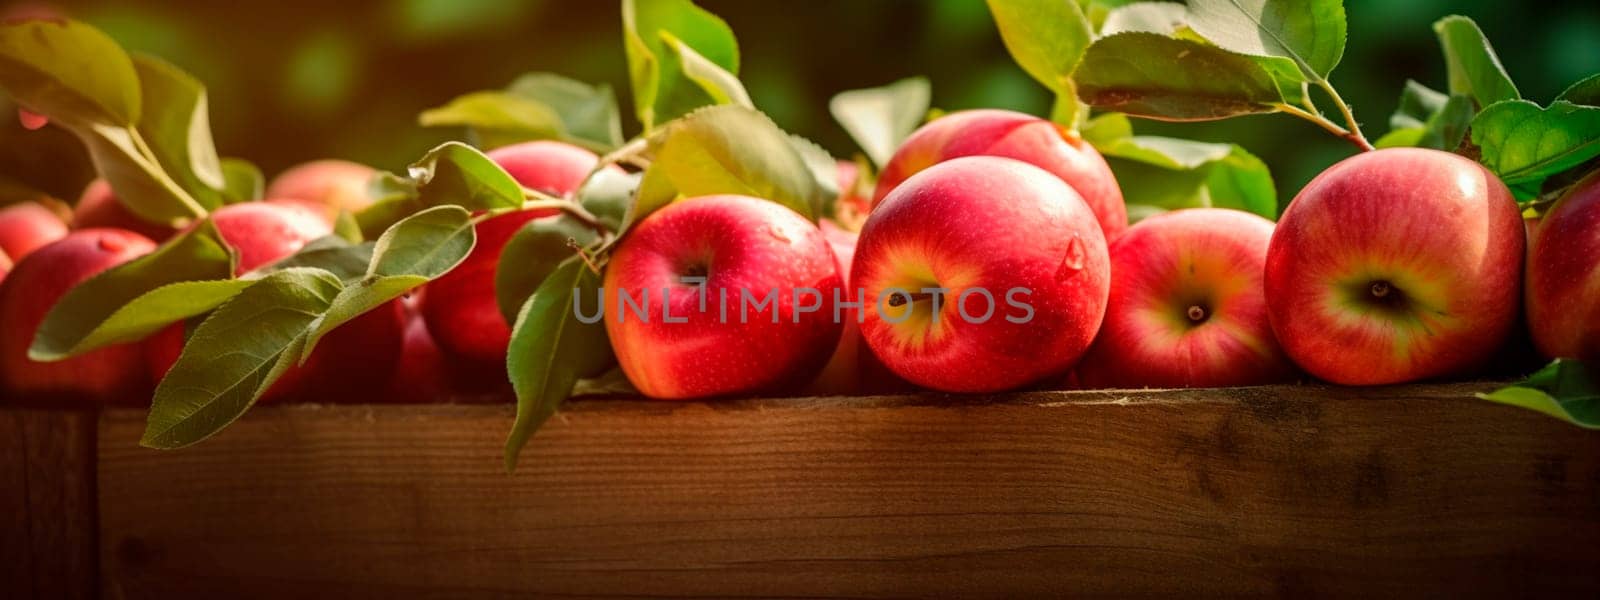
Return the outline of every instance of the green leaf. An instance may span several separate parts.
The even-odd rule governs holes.
[[[928,111],[931,95],[930,83],[924,77],[912,77],[879,87],[841,92],[830,99],[829,108],[833,116],[851,136],[875,165],[881,168],[890,158],[903,141],[917,128]]]
[[[703,56],[668,31],[661,31],[660,35],[680,65],[681,73],[695,83],[710,96],[715,104],[733,104],[751,108],[755,108],[746,90],[735,74],[731,73]]]
[[[1408,79],[1396,111],[1390,118],[1391,132],[1378,140],[1375,145],[1382,148],[1404,146],[1423,147],[1449,151],[1456,150],[1465,136],[1474,115],[1473,105],[1470,99],[1464,96],[1448,96]]]
[[[336,328],[448,272],[466,258],[477,240],[470,212],[458,206],[438,206],[421,211],[397,223],[377,239],[372,251],[372,257],[365,275],[358,281],[343,287],[322,315],[308,329],[301,361],[310,356],[321,339]]]
[[[1271,72],[1255,59],[1193,41],[1174,39],[1152,33],[1130,32],[1102,38],[1092,43],[1074,75],[1079,97],[1094,107],[1150,118],[1177,121],[1211,120],[1245,114],[1274,112],[1285,98]]]
[[[1195,32],[1223,49],[1251,56],[1282,57],[1292,60],[1307,80],[1325,80],[1341,60],[1346,43],[1347,27],[1342,0],[1190,0],[1188,24]]]
[[[253,284],[211,313],[190,336],[180,357],[156,389],[141,445],[161,449],[172,449],[194,444],[220,431],[244,413],[300,356],[308,327],[327,309],[342,287],[335,275],[314,269],[291,269],[277,272]]]
[[[738,194],[771,200],[794,210],[809,219],[817,218],[814,206],[824,206],[831,193],[819,183],[817,173],[793,144],[791,138],[762,113],[735,105],[722,105],[701,109],[674,122],[664,134],[652,140],[654,158],[642,185],[638,219],[656,207],[645,204],[644,193],[651,190],[652,173],[658,174],[654,183],[666,182],[679,194],[689,197],[717,194]]]
[[[234,253],[222,240],[214,226],[205,221],[201,226],[177,236],[150,253],[102,272],[69,290],[47,313],[36,333],[28,354],[34,361],[56,361],[113,344],[139,340],[171,323],[209,311],[242,288],[230,282],[236,259]]]
[[[292,255],[246,275],[246,278],[259,278],[278,271],[299,268],[314,268],[332,273],[347,285],[355,283],[365,277],[372,259],[375,242],[353,243],[334,234],[312,240]]]
[[[1101,114],[1089,120],[1080,131],[1080,135],[1098,149],[1102,144],[1108,144],[1116,140],[1133,136],[1131,120],[1123,113],[1110,112]]]
[[[514,322],[526,301],[558,266],[577,255],[574,246],[587,249],[601,238],[591,227],[562,212],[554,216],[534,219],[523,225],[504,245],[495,274],[495,291],[498,305],[507,322]]]
[[[372,200],[372,204],[354,215],[363,235],[363,239],[374,239],[379,236],[396,222],[426,207],[419,197],[418,185],[415,180],[390,173],[379,173],[369,183],[367,194]]]
[[[1187,25],[1188,11],[1184,4],[1173,2],[1135,2],[1109,10],[1100,29],[1100,35],[1106,36],[1118,33],[1140,31],[1172,36]]]
[[[419,115],[419,124],[426,127],[463,126],[471,128],[482,146],[492,148],[531,140],[564,138],[564,127],[558,114],[549,106],[536,100],[502,91],[482,91],[459,96],[443,106],[427,110]]]
[[[507,354],[507,367],[517,398],[517,416],[504,450],[507,471],[514,469],[520,452],[530,437],[559,407],[571,394],[578,379],[598,375],[606,370],[614,361],[602,321],[586,324],[579,321],[575,314],[575,298],[581,298],[586,302],[596,302],[600,277],[578,259],[570,259],[554,271],[523,305],[515,322]]]
[[[1473,119],[1471,127],[1472,141],[1481,148],[1480,161],[1509,185],[1534,182],[1582,163],[1600,154],[1600,107],[1582,106],[1559,100],[1544,110],[1534,103],[1522,100],[1512,100],[1491,105]]]
[[[622,6],[625,50],[638,118],[647,132],[659,124],[674,119],[699,107],[716,103],[707,90],[684,73],[681,61],[669,56],[666,39],[660,32],[667,32],[707,61],[735,76],[739,73],[739,53],[733,32],[721,18],[696,6],[688,0],[624,0]]]
[[[1520,99],[1520,94],[1499,60],[1486,37],[1471,18],[1453,14],[1435,22],[1433,28],[1438,38],[1446,61],[1450,94],[1468,96],[1474,99],[1481,108],[1503,101]]]
[[[200,82],[171,64],[146,55],[136,55],[133,61],[141,83],[143,111],[137,125],[140,134],[161,166],[186,193],[208,211],[222,205],[221,191],[226,182],[212,138],[206,91]]]
[[[520,207],[526,197],[520,184],[491,159],[475,148],[458,142],[448,142],[431,150],[409,168],[412,178],[416,181],[417,199],[422,207],[457,205],[470,210],[489,210]]]
[[[1134,136],[1095,145],[1106,157],[1127,198],[1133,203],[1167,210],[1198,207],[1232,208],[1247,211],[1273,220],[1277,215],[1276,190],[1268,168],[1261,160],[1237,145],[1204,143],[1178,139],[1149,136]]]
[[[1594,371],[1576,360],[1557,359],[1522,382],[1490,393],[1477,395],[1482,399],[1534,410],[1586,429],[1600,430],[1600,379]]]
[[[840,195],[838,169],[838,161],[825,149],[814,142],[796,135],[789,134],[789,144],[804,161],[810,172],[819,193],[812,196],[811,214],[821,217],[834,214],[835,203]]]
[[[224,183],[221,193],[224,202],[228,204],[260,200],[264,193],[265,177],[258,167],[246,160],[238,158],[224,158],[219,161]]]
[[[187,193],[155,159],[144,152],[142,138],[137,130],[115,125],[91,124],[83,127],[67,126],[86,145],[95,168],[109,183],[124,206],[140,218],[149,222],[171,225],[181,225],[190,219],[204,216],[207,212],[203,205]]]
[[[611,87],[605,84],[593,85],[550,73],[529,73],[518,78],[505,89],[510,94],[539,102],[551,108],[560,118],[565,131],[565,139],[601,152],[608,151],[622,145],[624,140],[616,97]]]
[[[0,86],[23,107],[56,121],[71,122],[76,128],[92,123],[117,126],[131,126],[139,120],[141,109],[139,77],[129,56],[117,43],[94,27],[77,21],[29,20],[0,24]]]
[[[1078,105],[1072,101],[1075,89],[1072,77],[1093,37],[1090,23],[1076,2],[1060,0],[988,0],[988,5],[1005,46],[1019,66],[1033,78],[1066,100],[1057,103],[1052,118],[1072,126],[1076,126]]]
[[[1587,106],[1600,106],[1600,74],[1595,74],[1573,84],[1557,96],[1556,100]]]

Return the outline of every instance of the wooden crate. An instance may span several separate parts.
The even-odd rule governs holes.
[[[601,596],[1020,596],[1103,594],[1467,594],[1600,593],[1600,436],[1535,413],[1471,399],[1491,384],[1445,384],[1366,389],[1284,386],[1225,390],[1025,393],[980,398],[937,395],[680,403],[613,400],[575,402],[533,439],[514,475],[504,472],[499,452],[513,412],[509,406],[262,406],[216,438],[189,450],[160,452],[137,447],[144,415],[120,410],[94,415],[3,411],[8,522],[0,597],[198,598]]]

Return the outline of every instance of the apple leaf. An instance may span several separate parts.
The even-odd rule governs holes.
[[[680,44],[691,48],[700,58],[736,77],[739,71],[739,53],[733,32],[722,19],[687,0],[623,0],[622,7],[625,51],[637,114],[646,132],[661,124],[688,113],[696,108],[716,103],[710,91],[686,74],[681,60],[670,54],[666,32]]]
[[[676,58],[683,75],[695,83],[710,96],[714,104],[732,104],[754,108],[746,90],[736,75],[707,59],[670,32],[664,30],[659,33],[665,42],[665,46]]]
[[[224,182],[221,192],[223,202],[230,204],[259,200],[263,198],[265,181],[264,175],[258,167],[246,160],[238,158],[222,158],[219,163]]]
[[[192,198],[208,211],[222,205],[221,189],[227,184],[212,138],[206,91],[200,82],[171,64],[146,55],[137,55],[133,59],[142,90],[142,112],[137,127],[151,153],[164,170]]]
[[[841,92],[830,99],[829,108],[833,116],[851,136],[875,165],[881,168],[892,156],[895,151],[923,120],[930,106],[931,91],[929,81],[921,76],[899,80],[885,86]]]
[[[564,213],[553,216],[534,219],[524,224],[505,244],[495,274],[495,292],[498,305],[508,323],[514,322],[526,301],[552,272],[565,261],[574,257],[578,248],[589,248],[602,237],[589,226]]]
[[[1574,83],[1557,96],[1556,100],[1569,102],[1575,104],[1589,106],[1600,106],[1600,74],[1595,74]]]
[[[1493,104],[1473,118],[1471,129],[1472,141],[1481,148],[1480,161],[1512,187],[1524,183],[1533,183],[1583,163],[1600,154],[1600,107],[1583,106],[1559,100],[1546,109],[1526,100],[1513,100]]]
[[[28,352],[30,359],[37,361],[60,360],[112,344],[138,340],[171,323],[209,311],[242,288],[230,281],[236,260],[235,254],[222,240],[214,226],[208,220],[192,230],[178,235],[150,253],[102,272],[72,288],[51,308],[38,328]]]
[[[519,77],[506,88],[508,94],[540,102],[551,108],[560,117],[566,140],[600,152],[608,151],[622,145],[623,137],[619,110],[615,94],[610,86],[603,84],[593,85],[551,73],[529,73]]]
[[[473,219],[467,210],[458,206],[438,206],[421,211],[398,222],[375,241],[367,273],[357,281],[343,287],[323,313],[313,323],[307,332],[301,361],[310,356],[321,339],[339,326],[396,298],[452,270],[469,254],[476,241]]]
[[[789,136],[762,113],[741,106],[721,105],[700,109],[674,122],[662,133],[652,138],[653,160],[641,184],[640,198],[631,222],[635,222],[659,206],[645,200],[647,193],[658,198],[666,187],[685,197],[719,194],[738,194],[771,200],[794,210],[809,219],[817,218],[817,208],[829,202],[830,190],[819,181],[819,175]]]
[[[506,468],[513,471],[521,450],[531,436],[559,407],[570,396],[578,379],[602,374],[614,361],[602,320],[584,324],[578,319],[574,302],[580,298],[591,303],[597,301],[600,276],[580,260],[571,257],[552,272],[522,306],[514,323],[507,355],[507,369],[517,397],[517,415],[505,447]]]
[[[443,106],[426,110],[419,115],[418,122],[425,127],[461,126],[470,128],[475,140],[483,147],[492,148],[530,140],[564,138],[564,128],[559,115],[549,106],[536,100],[501,91],[482,91],[459,96]]]
[[[490,210],[521,207],[525,197],[522,186],[502,168],[479,150],[458,142],[447,142],[431,150],[421,159],[410,166],[410,175],[415,181],[419,208],[455,205],[471,210]]]
[[[1485,35],[1471,19],[1460,15],[1452,15],[1436,21],[1433,25],[1446,61],[1450,94],[1468,96],[1474,99],[1479,107],[1486,107],[1502,101],[1521,99],[1520,93],[1505,70]]]
[[[312,240],[295,253],[283,259],[245,275],[244,279],[257,279],[278,271],[299,268],[314,268],[332,273],[346,285],[353,284],[365,277],[373,255],[375,243],[370,241],[355,243],[336,235],[329,235]]]
[[[1173,2],[1133,2],[1108,11],[1099,29],[1100,35],[1106,36],[1118,33],[1140,31],[1172,36],[1187,25],[1188,11],[1184,4]]]
[[[1596,372],[1579,361],[1567,359],[1557,359],[1517,384],[1485,394],[1478,394],[1479,398],[1538,411],[1587,429],[1600,430],[1600,378]]]
[[[1187,24],[1197,33],[1221,48],[1245,55],[1288,58],[1296,64],[1307,80],[1325,80],[1342,59],[1347,35],[1346,18],[1342,0],[1189,0]]]
[[[1130,214],[1195,207],[1231,208],[1251,212],[1274,220],[1277,214],[1276,190],[1269,170],[1264,162],[1238,145],[1208,143],[1153,136],[1135,136],[1125,116],[1113,113],[1096,117],[1085,130],[1087,138],[1106,158],[1127,197],[1143,208],[1137,211],[1130,205]]]
[[[0,24],[0,86],[24,108],[55,121],[70,122],[76,127],[93,123],[125,127],[133,126],[140,119],[141,103],[139,78],[131,58],[116,42],[94,27],[77,21],[27,20]]]
[[[1004,44],[1013,58],[1024,71],[1056,94],[1058,99],[1052,112],[1052,119],[1075,129],[1082,109],[1078,101],[1072,76],[1094,35],[1090,24],[1077,2],[1057,0],[988,0],[988,5]]]
[[[300,357],[309,326],[326,311],[342,287],[336,276],[316,269],[289,269],[272,274],[248,287],[211,313],[191,334],[179,358],[156,389],[141,445],[161,449],[171,449],[192,445],[220,431],[239,417]]]
[[[180,225],[189,219],[201,217],[208,213],[206,208],[186,191],[163,167],[158,160],[147,152],[147,146],[139,130],[115,125],[92,124],[81,127],[63,124],[86,144],[95,168],[109,183],[124,206],[143,220],[166,225]]]
[[[1391,132],[1379,139],[1375,145],[1381,147],[1411,146],[1453,151],[1459,147],[1468,130],[1474,115],[1472,101],[1466,96],[1448,96],[1408,79],[1397,109],[1390,119]]]
[[[353,215],[361,230],[364,239],[373,239],[379,236],[397,221],[426,207],[420,201],[417,182],[409,177],[404,177],[391,173],[384,172],[376,175],[369,183],[367,195],[372,201],[371,205]]]
[[[1286,100],[1272,72],[1258,59],[1237,54],[1196,41],[1175,39],[1152,33],[1128,32],[1101,38],[1090,45],[1074,76],[1079,97],[1092,106],[1148,118],[1177,121],[1211,120],[1246,114],[1273,112]]]
[[[812,214],[820,217],[834,214],[835,203],[840,195],[838,171],[838,161],[825,149],[814,142],[794,134],[788,134],[789,144],[803,160],[811,173],[813,181],[820,191],[812,197]]]

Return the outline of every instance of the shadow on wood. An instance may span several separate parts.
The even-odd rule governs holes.
[[[0,521],[0,598],[85,599],[97,597],[98,556],[95,526],[95,414],[84,411],[51,411],[9,408],[0,411]]]
[[[144,416],[127,410],[108,413],[100,424],[101,561],[107,596],[136,598],[211,597],[567,595],[914,596],[1130,593],[1469,593],[1600,592],[1600,437],[1534,413],[1470,399],[1485,383],[1365,389],[1288,386],[1228,390],[1028,393],[986,398],[929,395],[856,399],[749,400],[718,403],[579,401],[534,437],[515,474],[505,474],[499,454],[512,414],[506,406],[263,406],[213,440],[188,450],[159,452],[137,447]]]

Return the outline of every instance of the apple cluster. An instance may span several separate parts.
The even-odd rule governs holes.
[[[1202,207],[1159,214],[1129,226],[1122,193],[1106,162],[1093,147],[1048,121],[1003,110],[974,110],[938,118],[911,134],[885,165],[872,198],[837,202],[841,216],[816,223],[779,204],[741,195],[684,198],[652,214],[621,239],[605,267],[601,302],[612,307],[626,290],[659,289],[674,292],[632,300],[644,314],[683,315],[673,319],[604,318],[617,363],[635,388],[652,398],[677,399],[760,393],[868,393],[919,387],[948,392],[992,392],[1030,387],[1091,388],[1246,386],[1312,377],[1337,384],[1370,385],[1475,375],[1524,323],[1539,351],[1550,357],[1596,358],[1600,342],[1600,175],[1578,184],[1536,222],[1524,222],[1507,187],[1480,164],[1451,153],[1407,147],[1365,152],[1332,166],[1301,190],[1277,223],[1243,211]],[[497,214],[476,224],[477,244],[461,265],[421,289],[334,331],[307,361],[284,374],[262,398],[328,401],[372,397],[375,389],[404,402],[500,393],[511,325],[495,300],[496,275],[507,240],[529,221],[557,218],[557,209],[533,208]],[[111,402],[142,398],[178,358],[193,324],[175,324],[142,342],[114,345],[58,362],[34,362],[26,354],[35,330],[56,300],[78,283],[150,251],[178,230],[150,225],[128,213],[102,181],[95,181],[69,214],[39,202],[0,209],[0,384],[12,398],[85,397]],[[272,181],[264,201],[224,206],[210,220],[236,253],[240,276],[290,256],[333,230],[340,212],[366,209],[372,168],[340,161],[317,161],[289,170]],[[486,155],[527,189],[569,198],[601,163],[593,152],[558,141],[534,141],[497,148]],[[756,306],[749,317],[730,321],[705,310],[705,298],[758,290],[818,290],[817,302],[835,303],[844,289],[891,300],[819,308],[784,292]],[[1005,308],[996,296],[971,290],[1026,290],[1027,319],[966,319]]]

